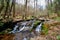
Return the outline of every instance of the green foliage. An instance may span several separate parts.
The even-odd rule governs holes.
[[[35,25],[39,23],[41,22],[37,20],[37,21],[34,22],[34,26]]]
[[[47,33],[48,35],[48,29],[49,28],[45,27],[44,23],[42,26],[42,33],[46,35]]]
[[[6,19],[10,19],[8,18],[12,16],[11,14],[12,12],[12,8],[15,8],[13,7],[15,3],[14,4],[15,0],[0,0],[0,17],[1,15],[4,19],[8,20]],[[6,16],[7,16],[7,17],[6,18]]]
[[[60,0],[55,0],[51,3],[49,3],[47,8],[49,13],[57,13],[58,16],[60,16]]]
[[[0,22],[0,27],[2,27],[4,23],[1,21]]]
[[[60,17],[56,17],[56,18],[53,19],[60,22]]]
[[[56,40],[60,40],[60,35],[59,35],[56,37],[58,39]]]

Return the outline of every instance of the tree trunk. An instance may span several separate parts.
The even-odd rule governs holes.
[[[34,1],[34,12],[33,16],[35,17],[36,9],[35,10],[36,3],[35,5],[35,0]]]
[[[38,0],[36,0],[36,12],[35,17],[37,14],[37,4]]]
[[[13,17],[15,17],[15,1],[17,0],[13,0]]]
[[[24,15],[24,19],[28,19],[26,18],[27,10],[27,0],[25,0],[25,10],[24,8],[25,12]]]

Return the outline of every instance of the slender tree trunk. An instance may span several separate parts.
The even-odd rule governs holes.
[[[27,10],[27,0],[25,0],[25,10],[24,8],[25,12],[24,15],[24,19],[28,19],[26,18]]]
[[[0,14],[3,9],[4,7],[4,0],[1,0],[0,12]]]
[[[13,0],[13,17],[15,17],[15,1],[17,0]]]
[[[37,4],[38,0],[36,0],[36,12],[35,17],[37,13]]]
[[[34,1],[34,12],[33,16],[35,17],[36,9],[35,8],[36,4],[35,6],[35,0]]]
[[[49,0],[47,0],[47,14],[49,18],[49,6],[48,8],[49,4]]]
[[[7,0],[6,1],[7,4],[5,5],[7,5],[5,10],[4,19],[9,18],[8,12],[9,10],[9,2],[11,1]]]
[[[52,0],[50,0],[51,8],[52,6]]]

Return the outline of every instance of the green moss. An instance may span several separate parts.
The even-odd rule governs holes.
[[[37,21],[34,22],[34,26],[35,25],[39,23],[41,22],[37,20]]]

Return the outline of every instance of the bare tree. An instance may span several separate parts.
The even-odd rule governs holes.
[[[13,17],[15,17],[15,1],[17,0],[13,0],[12,2],[13,10]]]
[[[37,1],[35,0],[34,1],[34,12],[33,16],[35,16],[36,11],[36,7],[35,9],[36,5],[35,2]]]
[[[5,17],[8,18],[9,18],[8,13],[9,8],[9,4],[10,0],[6,0],[6,6],[4,16],[3,18],[5,19]],[[8,17],[6,17],[6,16],[7,16]]]
[[[3,9],[4,7],[4,0],[0,0],[1,1],[0,12],[0,14]]]
[[[27,1],[29,0],[25,0],[25,6],[24,11],[25,11],[24,15],[24,19],[26,19],[27,9]]]
[[[32,15],[36,16],[37,10],[37,4],[38,0],[34,0],[34,14]]]
[[[35,16],[37,13],[37,7],[38,3],[37,5],[38,1],[39,0],[36,0],[36,12]]]
[[[48,8],[49,4],[49,1],[51,0],[45,0],[47,5],[46,4],[47,11],[47,15],[49,18],[49,6]]]

